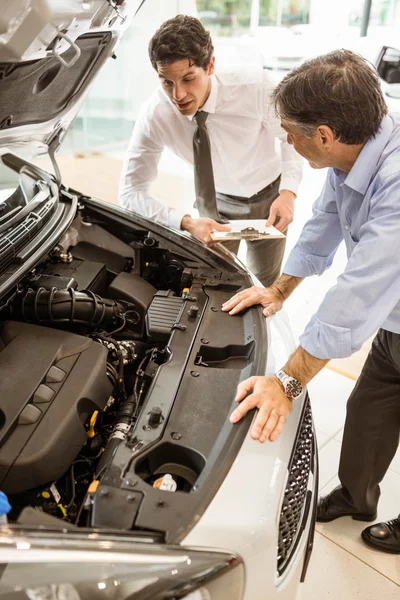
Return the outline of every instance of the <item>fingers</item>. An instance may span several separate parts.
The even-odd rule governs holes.
[[[252,438],[261,442],[265,442],[274,428],[278,421],[279,417],[278,413],[273,409],[271,410],[267,405],[262,405],[259,411],[252,428],[251,433]]]
[[[276,223],[275,227],[278,231],[282,232],[286,230],[289,223],[286,224],[286,220],[281,218],[280,218],[278,222]]]
[[[238,408],[235,409],[231,415],[230,418],[231,423],[236,423],[242,419],[246,415],[248,411],[255,408],[259,399],[258,394],[251,394],[242,401]]]
[[[280,216],[278,223],[274,226],[280,231],[283,232],[287,229],[289,225],[293,220],[293,218],[292,213],[288,213],[290,214],[284,216]]]
[[[283,415],[279,415],[277,411],[262,403],[251,430],[251,437],[255,440],[259,440],[262,444],[268,440],[275,441],[281,433],[286,422],[287,417]],[[231,415],[230,419],[231,423],[236,423],[242,419],[248,412],[256,407],[259,401],[259,394],[252,394],[244,399],[240,405]]]
[[[213,220],[212,221],[212,227],[214,230],[224,232],[231,231],[231,226],[227,224],[221,224]]]
[[[233,315],[248,307],[259,303],[260,299],[260,292],[263,288],[252,287],[242,291],[238,293],[222,305],[222,311],[226,312],[229,311],[229,314]]]
[[[268,227],[274,225],[275,222],[278,216],[278,214],[277,207],[276,209],[272,203],[270,210],[270,211],[266,225]]]
[[[269,317],[273,315],[280,310],[276,305],[272,304],[270,305],[269,305],[263,309],[263,314],[265,317]]]
[[[283,415],[279,415],[275,409],[270,410],[262,407],[260,410],[252,429],[251,434],[252,438],[258,440],[263,443],[269,440],[272,442],[276,440],[281,433],[286,422],[286,417]]]
[[[238,402],[245,398],[248,393],[254,389],[254,386],[256,382],[256,377],[251,377],[243,381],[238,384],[237,391],[235,399],[236,402]]]
[[[276,440],[279,436],[281,433],[286,422],[286,417],[282,415],[282,416],[279,417],[278,421],[269,437],[270,441],[272,442]]]

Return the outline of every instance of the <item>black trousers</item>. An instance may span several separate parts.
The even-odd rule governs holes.
[[[217,192],[217,204],[220,215],[230,220],[241,219],[263,219],[267,220],[271,205],[279,194],[280,176],[277,180],[250,198],[246,198],[224,194]],[[280,276],[286,242],[286,238],[282,239],[247,241],[246,265],[265,287],[269,287]],[[224,242],[224,246],[237,255],[240,242],[233,240]]]
[[[377,333],[361,374],[347,404],[347,412],[339,468],[339,476],[342,486],[334,491],[335,503],[346,508],[350,508],[362,513],[375,513],[380,495],[380,483],[385,475],[399,445],[400,427],[400,335],[382,329]]]

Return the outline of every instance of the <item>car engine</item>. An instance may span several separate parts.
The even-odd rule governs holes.
[[[193,274],[176,257],[158,248],[158,242],[148,234],[140,245],[142,253],[121,241],[103,228],[77,217],[73,225],[48,258],[35,269],[3,306],[0,330],[0,376],[3,401],[0,413],[0,487],[11,499],[14,520],[28,506],[73,523],[78,523],[88,486],[94,481],[98,483],[113,454],[139,415],[146,392],[159,366],[169,360],[166,345],[189,291]],[[149,427],[162,418],[158,408],[149,417]],[[176,485],[185,485],[184,479]]]
[[[251,415],[235,427],[229,421],[239,380],[265,368],[267,342],[264,322],[254,307],[235,319],[220,310],[221,305],[250,282],[247,273],[220,252],[214,252],[167,229],[121,213],[100,202],[61,188],[59,203],[51,204],[49,213],[30,215],[4,235],[0,264],[0,489],[7,494],[12,508],[7,519],[20,526],[104,529],[155,535],[169,543],[179,543],[213,499],[237,455],[250,425]]]

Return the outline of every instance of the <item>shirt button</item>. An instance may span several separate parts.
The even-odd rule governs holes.
[[[349,226],[347,225],[345,225],[344,228],[347,232],[349,230]]]

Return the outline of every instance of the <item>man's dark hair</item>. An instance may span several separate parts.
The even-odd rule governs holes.
[[[170,64],[176,61],[184,59],[189,59],[190,63],[207,70],[207,68],[213,55],[214,50],[210,34],[204,27],[198,19],[184,15],[177,15],[177,16],[164,22],[156,32],[149,43],[149,55],[153,67],[157,71],[157,63],[165,63]]]
[[[359,55],[347,50],[339,50],[307,61],[287,74],[272,93],[272,99],[278,116],[298,129],[307,137],[312,138],[317,127],[321,125],[329,126],[335,134],[336,139],[345,144],[361,144],[377,134],[382,120],[388,111],[382,92],[378,75],[372,65]]]

